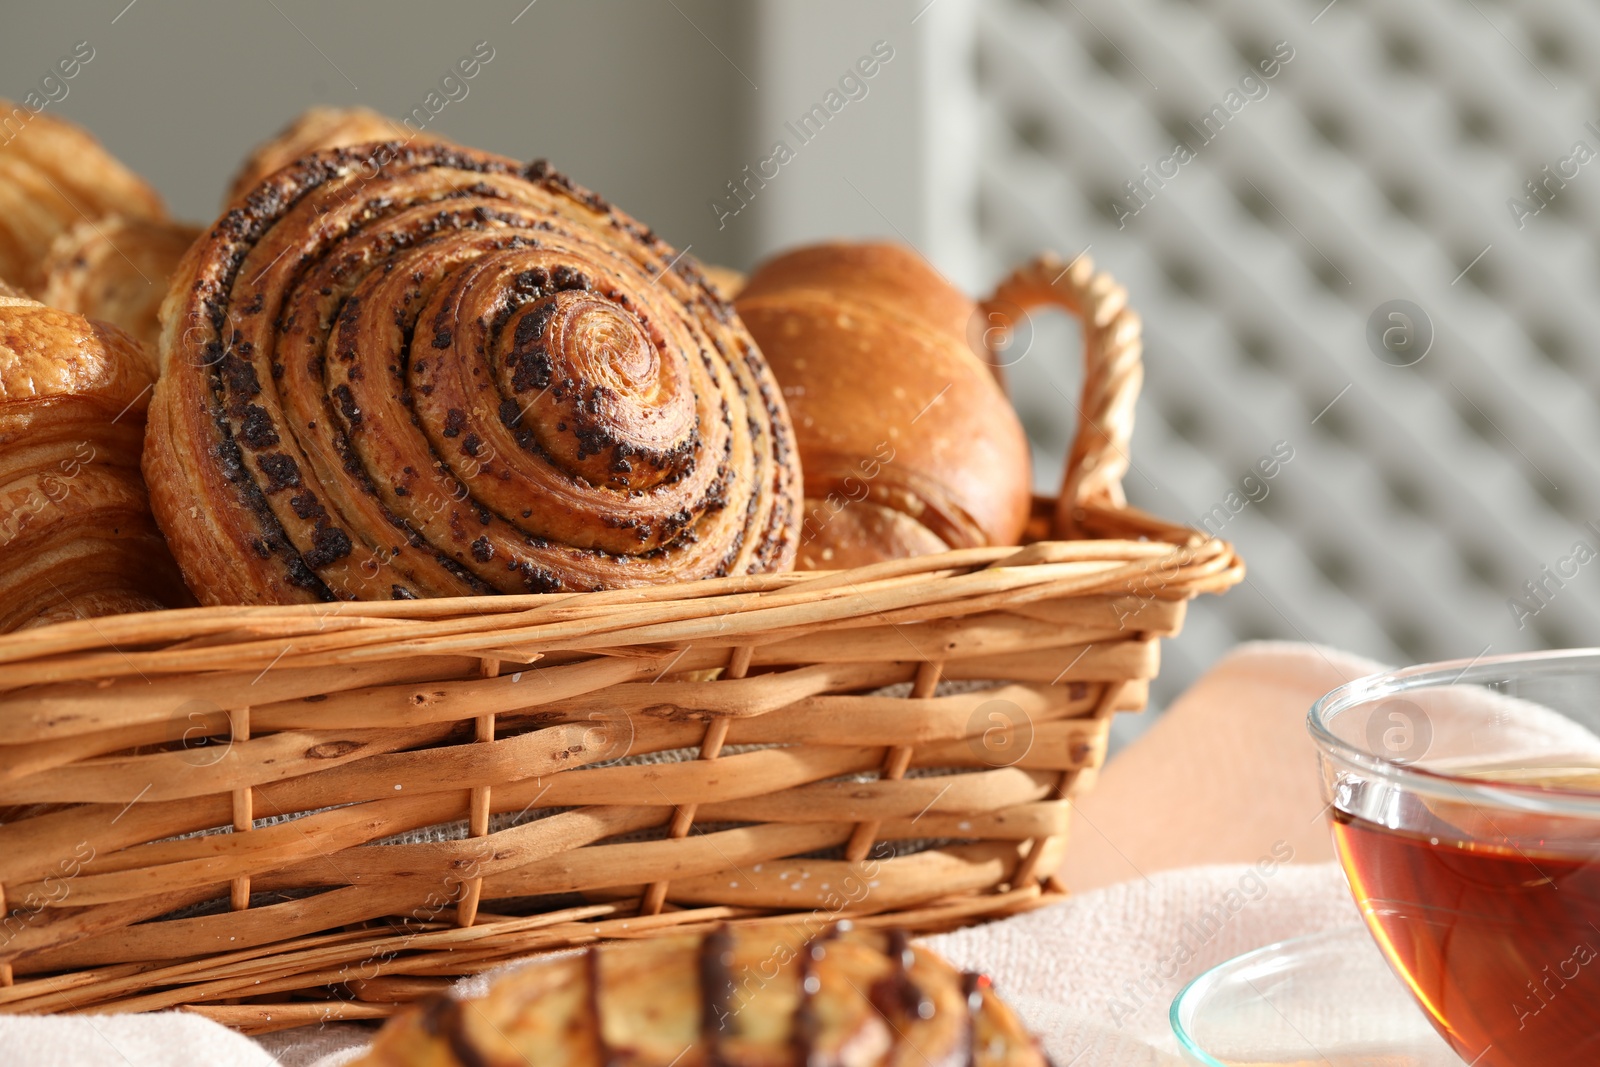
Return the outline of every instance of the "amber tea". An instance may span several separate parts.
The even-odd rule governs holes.
[[[1471,801],[1443,801],[1392,794],[1400,831],[1335,808],[1334,833],[1338,855],[1368,925],[1387,958],[1463,1061],[1479,1067],[1592,1067],[1600,1062],[1600,834],[1591,823],[1553,816],[1487,810]],[[1600,787],[1600,771],[1547,767],[1537,770],[1477,770],[1467,776],[1563,789]],[[1351,805],[1371,814],[1372,804]]]

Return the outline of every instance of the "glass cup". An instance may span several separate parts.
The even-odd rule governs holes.
[[[1339,859],[1367,926],[1392,968],[1463,1061],[1478,1067],[1559,1067],[1600,1064],[1600,649],[1505,656],[1418,666],[1364,678],[1334,690],[1313,705],[1309,718]]]

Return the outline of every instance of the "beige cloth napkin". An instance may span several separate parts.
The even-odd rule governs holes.
[[[930,938],[925,942],[960,967],[987,972],[1060,1067],[1137,1067],[1181,1064],[1167,1018],[1172,1001],[1192,978],[1239,954],[1283,939],[1360,924],[1359,914],[1336,864],[1278,864],[1268,853],[1258,865],[1230,865],[1180,869],[1086,893],[1058,905],[997,922]]]
[[[1169,1004],[1190,978],[1235,955],[1281,939],[1358,923],[1357,911],[1335,865],[1281,863],[1268,850],[1257,865],[1228,865],[1176,870],[1082,894],[1063,903],[1006,920],[926,939],[927,944],[961,967],[987,972],[1061,1067],[1139,1067],[1180,1063],[1167,1023]],[[165,1013],[136,1016],[0,1017],[0,1064],[68,1067],[339,1067],[361,1054],[372,1031],[350,1023],[287,1031],[252,1040],[191,1014]]]
[[[1140,738],[1106,765],[1093,789],[1076,804],[1062,877],[1074,891],[1121,882],[1168,869],[1202,864],[1254,862],[1272,842],[1287,841],[1299,862],[1331,861],[1333,853],[1320,792],[1315,750],[1304,723],[1311,704],[1330,689],[1386,668],[1375,662],[1322,646],[1280,642],[1253,642],[1235,648],[1183,694]]]
[[[1312,645],[1242,645],[1199,681],[1144,736],[1109,764],[1092,794],[1081,805],[1063,874],[1079,895],[1059,905],[999,922],[928,939],[928,944],[964,967],[986,971],[1044,1040],[1060,1067],[1125,1067],[1177,1063],[1166,1019],[1169,1003],[1189,978],[1236,954],[1286,937],[1352,924],[1358,918],[1336,867],[1316,862],[1332,856],[1303,719],[1310,702],[1327,689],[1378,668],[1374,663]],[[358,1055],[371,1031],[348,1023],[288,1031],[251,1040],[190,1014],[165,1013],[139,1016],[0,1017],[0,1063],[49,1067],[336,1067]]]

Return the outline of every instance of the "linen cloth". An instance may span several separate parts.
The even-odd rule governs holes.
[[[1062,903],[997,922],[928,938],[923,942],[961,967],[985,971],[1043,1042],[1059,1067],[1139,1067],[1180,1064],[1167,1022],[1169,1004],[1190,978],[1240,953],[1285,938],[1359,923],[1358,914],[1338,869],[1332,864],[1275,863],[1269,851],[1260,865],[1223,865],[1173,870],[1078,895]],[[0,1016],[0,1064],[64,1067],[339,1067],[360,1055],[373,1031],[359,1025],[339,1023],[247,1038],[197,1016],[176,1012],[134,1016]],[[485,977],[467,980],[481,991]]]
[[[1299,644],[1255,643],[1236,648],[1181,697],[1154,726],[1106,767],[1093,791],[1077,807],[1063,877],[1078,894],[1060,905],[925,940],[959,966],[986,972],[1044,1042],[1060,1067],[1131,1067],[1179,1063],[1166,1019],[1171,1000],[1189,979],[1234,955],[1281,939],[1360,922],[1331,852],[1304,715],[1311,702],[1331,687],[1379,669],[1380,665],[1334,650]],[[0,1063],[49,1067],[336,1067],[358,1057],[372,1033],[368,1027],[338,1023],[247,1038],[194,1015],[177,1012],[137,1016],[0,1016]],[[481,989],[483,975],[467,982]]]

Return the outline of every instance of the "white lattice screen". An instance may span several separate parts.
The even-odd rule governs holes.
[[[1252,565],[1249,582],[1225,598],[1198,601],[1182,639],[1168,643],[1157,706],[1238,639],[1271,636],[1317,640],[1395,662],[1597,642],[1600,564],[1579,563],[1576,540],[1599,550],[1600,488],[1594,338],[1600,335],[1600,163],[1573,159],[1577,140],[1599,152],[1600,54],[1600,7],[1581,1],[1391,0],[1279,3],[1268,0],[1001,0],[978,6],[977,80],[985,111],[979,221],[991,273],[1044,245],[1090,253],[1128,285],[1145,317],[1148,373],[1127,487],[1134,502],[1163,514],[1198,518],[1234,490],[1257,497],[1221,528]],[[1029,356],[1012,373],[1049,484],[1066,438],[1057,391],[1074,388],[1058,361]],[[1413,300],[1433,323],[1432,349],[1412,367],[1379,359],[1368,343],[1368,317],[1390,299]],[[1576,177],[1544,183],[1547,204],[1519,230],[1507,200],[1540,206],[1523,187],[1545,167]],[[1294,454],[1269,482],[1240,483],[1279,441]],[[1280,41],[1276,77],[1239,84]],[[1145,182],[1140,210],[1123,183],[1144,178],[1147,164],[1165,183]],[[1520,629],[1506,600],[1516,595],[1536,610]],[[1196,149],[1192,161],[1164,163],[1180,137]],[[1193,126],[1217,104],[1224,108],[1203,139]],[[1544,607],[1523,589],[1527,580],[1545,581]]]

